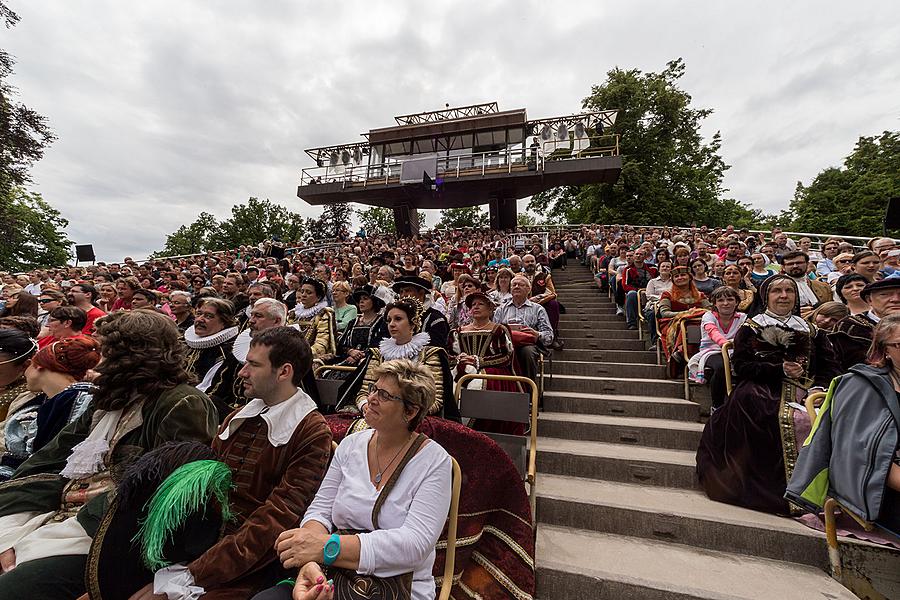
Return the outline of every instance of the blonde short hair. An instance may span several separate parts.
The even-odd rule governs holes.
[[[375,380],[385,376],[395,377],[400,388],[400,393],[404,406],[416,407],[420,410],[408,423],[409,432],[415,430],[429,412],[434,402],[437,390],[434,378],[429,368],[419,363],[406,359],[399,359],[383,362],[374,369],[372,374]]]
[[[352,289],[349,283],[345,281],[339,281],[332,284],[332,291],[343,291],[348,294],[352,293]]]

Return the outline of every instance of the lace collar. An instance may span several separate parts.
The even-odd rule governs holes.
[[[431,341],[430,334],[423,332],[412,335],[412,339],[407,343],[400,345],[392,338],[383,339],[379,346],[379,350],[383,358],[387,360],[404,359],[410,359],[417,356],[421,351]]]
[[[215,334],[203,337],[200,336],[196,333],[194,324],[185,331],[184,338],[187,345],[193,349],[205,349],[215,347],[236,337],[240,329],[236,326],[227,328]]]
[[[806,333],[810,333],[811,329],[808,323],[797,315],[779,316],[768,310],[751,318],[754,322],[763,327],[775,325],[789,328],[796,331]]]
[[[295,314],[298,319],[309,319],[314,317],[325,308],[327,307],[327,301],[323,299],[312,307],[308,308],[304,308],[301,304],[297,304],[294,310]]]

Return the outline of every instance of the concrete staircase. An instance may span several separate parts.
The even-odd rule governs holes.
[[[849,599],[857,597],[826,575],[828,560],[823,535],[792,520],[712,502],[698,488],[695,472],[695,453],[702,430],[699,405],[685,400],[682,382],[665,379],[664,368],[656,365],[655,352],[646,350],[636,331],[627,331],[623,317],[615,316],[615,306],[592,284],[589,270],[574,264],[553,274],[559,297],[568,310],[559,323],[566,349],[554,353],[552,382],[548,383],[539,424],[537,498],[537,597],[541,599],[572,598],[667,600],[710,599]]]

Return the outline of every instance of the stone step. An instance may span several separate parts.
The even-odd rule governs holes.
[[[703,423],[664,419],[585,414],[557,413],[544,410],[540,415],[538,429],[541,436],[568,439],[634,445],[648,447],[696,451],[703,428]]]
[[[628,330],[625,326],[625,322],[621,321],[621,327],[616,327],[617,323],[598,323],[601,327],[559,327],[559,335],[568,340],[576,338],[605,340],[616,339],[638,339],[638,332],[635,330]]]
[[[647,486],[672,487],[691,489],[699,489],[696,473],[695,451],[673,450],[629,445],[572,440],[539,436],[537,446],[538,490],[543,473],[639,484]]]
[[[654,396],[662,398],[683,398],[683,384],[679,381],[657,379],[614,377],[596,377],[568,375],[554,373],[552,381],[546,381],[547,389],[555,391],[583,392],[610,395],[621,395]],[[617,343],[621,344],[632,341],[627,340],[608,341],[607,344]],[[632,342],[640,343],[637,339]],[[567,347],[571,345],[567,340]],[[573,344],[578,340],[572,340]]]
[[[653,364],[603,362],[593,361],[564,361],[554,358],[553,365],[553,374],[568,375],[593,376],[611,376],[633,378],[664,379],[666,374],[666,367]]]
[[[547,390],[544,395],[544,410],[559,413],[575,413],[644,418],[653,418],[699,422],[700,408],[696,403],[676,398],[658,398],[646,396],[630,396],[626,395],[612,396],[589,393],[561,392]],[[554,362],[554,370],[562,363]]]
[[[769,600],[788,598],[795,600],[855,600],[856,596],[820,569],[810,566],[722,552],[712,552],[682,545],[610,534],[580,531],[572,528],[545,525],[538,528],[536,542],[537,599],[544,600],[563,598],[590,598],[596,600],[640,599],[645,600]]]
[[[565,349],[588,350],[613,350],[617,351],[621,350],[642,351],[646,351],[646,346],[645,342],[639,339],[607,339],[603,340],[591,338],[573,338],[570,340],[564,336],[560,336],[565,342]],[[682,390],[680,395],[684,395]]]
[[[567,347],[562,350],[553,350],[553,360],[567,360],[601,362],[604,361],[628,363],[656,364],[656,355],[654,351],[638,350],[620,350],[604,349],[600,350],[582,349],[572,349]]]
[[[614,311],[606,311],[598,312],[591,310],[592,311],[572,312],[560,316],[560,327],[578,327],[586,325],[601,324],[605,327],[609,324],[618,324],[625,325],[625,319],[623,315],[616,315]]]
[[[627,324],[624,317],[613,315],[607,315],[611,318],[601,320],[596,317],[608,316],[606,315],[592,315],[593,321],[572,323],[574,322],[561,322],[558,329],[566,335],[583,332],[595,333],[599,331],[627,331]],[[636,330],[631,330],[634,335],[638,335]]]
[[[548,475],[543,475],[537,488],[537,515],[541,523],[670,542],[706,549],[805,564],[825,570],[829,565],[824,535],[794,520],[712,501],[700,490],[653,488],[633,484]]]
[[[606,314],[616,315],[616,309],[615,305],[609,304],[602,304],[604,305],[599,305],[580,307],[566,307],[567,313],[559,315],[561,322],[565,320],[582,320],[574,318],[579,317]]]

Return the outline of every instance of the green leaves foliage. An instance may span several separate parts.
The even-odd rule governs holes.
[[[489,214],[479,206],[454,208],[445,209],[440,211],[440,219],[435,226],[436,229],[452,229],[469,227],[472,228],[480,228],[489,226]]]
[[[16,186],[0,189],[0,231],[4,232],[0,247],[0,270],[23,271],[38,267],[47,267],[65,264],[72,256],[72,243],[67,237],[64,230],[69,224],[58,211],[45,202],[40,194],[29,192],[23,188]]]

